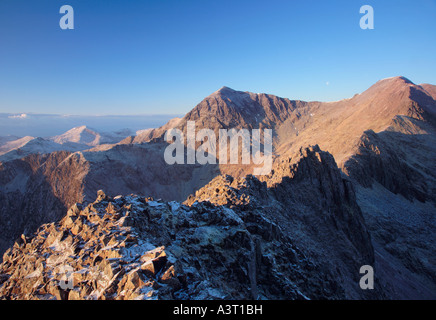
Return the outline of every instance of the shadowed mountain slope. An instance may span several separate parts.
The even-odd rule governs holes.
[[[327,274],[344,280],[346,284],[319,288],[320,292],[303,291],[315,297],[371,298],[351,287],[351,274],[355,264],[345,264],[346,274],[333,269],[329,256],[341,266],[346,256],[356,263],[368,258],[379,270],[384,292],[377,291],[375,298],[434,298],[436,294],[435,264],[436,168],[436,104],[433,85],[416,85],[404,77],[382,79],[362,93],[351,98],[333,102],[305,102],[268,95],[236,91],[225,86],[204,99],[181,119],[174,119],[162,127],[144,131],[117,144],[98,145],[81,152],[55,152],[48,154],[32,154],[20,159],[7,159],[0,163],[1,241],[0,251],[6,250],[21,233],[32,234],[41,223],[59,221],[66,209],[76,202],[92,202],[97,190],[104,189],[109,196],[131,194],[181,201],[186,199],[186,205],[192,206],[197,202],[206,202],[222,214],[227,211],[220,206],[236,206],[239,214],[249,219],[249,204],[255,204],[257,215],[267,214],[269,219],[284,228],[284,235],[293,239],[295,245],[319,263],[318,273],[325,264]],[[208,128],[216,132],[220,129],[272,129],[274,161],[272,174],[255,178],[245,177],[252,172],[253,166],[240,164],[226,165],[168,165],[163,158],[167,143],[162,140],[167,129],[176,128],[186,131],[188,121],[196,121],[196,129]],[[251,220],[240,218],[246,223],[250,222],[249,233],[256,229]],[[334,246],[340,246],[340,253],[332,253]],[[303,297],[294,290],[293,298]],[[283,297],[281,293],[270,297]],[[93,144],[92,137],[86,141]]]

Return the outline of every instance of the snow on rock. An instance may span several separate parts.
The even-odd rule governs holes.
[[[348,204],[343,208],[331,202],[331,210],[338,213],[327,218],[319,214],[313,203],[293,208],[289,202],[294,186],[288,180],[268,191],[266,184],[251,176],[239,179],[224,176],[216,179],[195,197],[186,203],[166,202],[134,195],[111,197],[99,190],[93,203],[73,206],[59,222],[42,225],[32,237],[23,236],[5,254],[0,269],[0,298],[13,299],[266,299],[297,299],[338,298],[362,294],[362,290],[353,289],[354,270],[367,249],[365,243],[356,248],[342,231],[345,218],[348,228],[353,228],[353,236],[365,241],[361,225],[355,227],[352,220],[360,218],[357,210],[349,217],[346,210],[355,210],[352,200],[337,200]],[[322,175],[316,174],[324,186],[332,185],[330,180],[340,177],[337,167],[329,168],[332,164],[325,155],[319,155],[319,147],[305,152],[306,156],[298,168],[303,176],[324,167]],[[295,188],[318,199],[324,197],[331,191],[321,189],[316,179],[312,179],[314,184]],[[72,280],[72,287],[63,287],[64,271],[69,270]],[[344,266],[340,275],[331,276],[339,263]],[[322,245],[307,244],[307,237]],[[309,228],[299,230],[306,222]],[[306,241],[299,239],[304,232]],[[309,163],[323,157],[321,162]],[[327,239],[334,240],[330,246]],[[221,198],[224,193],[228,199]]]
[[[69,130],[63,134],[49,138],[53,141],[60,144],[71,143],[75,143],[90,146],[96,146],[102,144],[113,144],[119,142],[128,136],[132,134],[132,131],[128,129],[120,130],[115,132],[105,133],[101,133],[88,127],[83,125],[83,126],[76,127]]]

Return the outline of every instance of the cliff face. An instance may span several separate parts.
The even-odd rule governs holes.
[[[321,151],[317,145],[309,148],[301,149],[297,157],[284,160],[275,166],[271,176],[260,176],[261,182],[255,176],[249,176],[242,178],[234,178],[230,176],[221,176],[216,178],[189,198],[186,203],[191,204],[197,201],[208,201],[218,205],[235,205],[244,207],[252,201],[264,211],[270,211],[273,216],[269,218],[277,221],[280,226],[289,226],[288,234],[305,235],[309,238],[324,245],[333,237],[340,238],[352,245],[359,254],[360,260],[369,263],[374,260],[373,251],[369,234],[366,229],[360,209],[356,202],[354,188],[350,180],[342,176],[331,154]]]
[[[340,169],[355,152],[355,146],[364,132],[370,130],[378,133],[386,130],[396,116],[404,116],[418,120],[433,121],[436,117],[436,102],[431,95],[434,89],[431,85],[416,85],[404,77],[393,77],[386,79],[380,80],[365,91],[350,98],[332,102],[308,102],[283,98],[268,94],[243,92],[224,87],[205,98],[181,119],[177,121],[139,135],[129,142],[140,143],[156,140],[162,140],[167,129],[173,127],[186,131],[187,121],[195,121],[197,130],[204,128],[212,129],[217,135],[219,129],[240,128],[251,129],[268,128],[274,130],[274,150],[278,156],[290,157],[301,149],[311,145],[319,145],[321,149],[330,152],[334,157]],[[226,171],[227,166],[221,166],[222,171]],[[242,171],[242,177],[250,171]]]
[[[331,155],[314,147],[303,150],[293,166],[279,166],[273,175],[276,181],[269,186],[252,176],[236,179],[226,176],[217,177],[183,203],[156,201],[135,196],[119,196],[112,199],[100,191],[96,201],[86,206],[74,205],[60,222],[43,225],[31,238],[23,236],[4,256],[0,267],[1,297],[9,299],[206,299],[277,299],[368,298],[368,293],[359,288],[359,269],[361,265],[374,263],[373,248],[352,188],[342,177]],[[66,268],[71,271],[71,288],[62,288]],[[382,297],[387,293],[377,290],[371,293],[373,298]]]
[[[132,214],[140,220],[128,233],[152,245],[139,249],[144,251],[163,246],[166,255],[183,254],[182,267],[199,273],[197,278],[185,272],[179,280],[182,289],[153,295],[165,299],[172,297],[203,297],[200,292],[209,292],[205,297],[252,298],[256,293],[271,298],[432,298],[436,296],[435,262],[436,208],[436,104],[433,85],[418,86],[401,76],[380,81],[364,92],[349,99],[328,103],[295,101],[270,95],[236,91],[225,87],[206,98],[182,119],[175,119],[163,127],[145,131],[116,145],[103,145],[81,152],[55,152],[43,155],[36,154],[0,163],[0,253],[6,250],[23,233],[29,238],[42,223],[53,222],[32,238],[35,243],[23,246],[21,241],[5,255],[3,292],[6,298],[23,297],[20,290],[11,291],[14,283],[20,283],[27,271],[20,268],[32,254],[50,272],[39,252],[49,255],[61,253],[40,243],[53,232],[53,237],[63,234],[76,246],[92,246],[89,250],[72,256],[86,258],[85,254],[99,256],[109,240],[97,243],[93,237],[102,238],[102,229],[113,230],[120,240],[124,234],[118,223],[129,209],[123,205],[142,203]],[[161,140],[165,131],[173,127],[185,130],[187,121],[196,121],[197,128],[274,128],[274,162],[271,174],[257,178],[251,176],[253,165],[167,165],[163,155],[167,144]],[[140,197],[113,198],[95,203],[96,209],[89,208],[77,222],[98,229],[81,238],[60,221],[68,207],[77,202],[91,203],[100,188],[112,196],[134,194],[177,202],[148,202]],[[375,265],[378,290],[364,293],[358,286],[358,268],[364,264]],[[38,285],[43,293],[25,292],[31,298],[56,296],[56,292],[44,291],[49,283],[60,279],[43,277]],[[77,289],[79,297],[102,297],[92,280],[96,273],[91,273],[83,287],[91,285],[93,290]],[[116,206],[115,218],[107,217],[96,224],[87,223],[90,209],[102,218]],[[114,270],[127,274],[138,267],[133,260],[117,263]],[[116,278],[117,290],[102,294],[108,298],[121,297],[126,280]],[[77,270],[98,267],[96,262],[74,266]],[[157,210],[156,219],[143,218],[144,211]],[[138,271],[134,278],[146,282],[151,279]],[[158,272],[152,276],[158,287],[163,283]],[[129,289],[131,295],[141,282],[136,282]],[[105,219],[113,220],[114,226],[105,225]],[[14,275],[14,267],[24,271]],[[127,261],[124,252],[119,261]],[[183,279],[190,277],[191,286]]]
[[[357,181],[364,187],[371,187],[374,182],[378,182],[393,193],[402,195],[409,200],[415,199],[422,202],[430,201],[436,204],[435,194],[436,190],[436,165],[433,160],[436,156],[436,130],[431,124],[404,116],[398,116],[393,119],[392,124],[387,130],[377,134],[373,131],[366,131],[358,142],[356,154],[351,157],[344,165],[344,172]]]
[[[314,103],[288,99],[266,94],[259,94],[237,91],[227,87],[223,87],[204,99],[182,118],[176,121],[172,121],[166,125],[140,134],[133,139],[133,143],[138,143],[147,142],[154,139],[162,139],[166,130],[173,127],[185,131],[187,121],[195,121],[197,129],[207,128],[213,130],[217,134],[219,129],[242,129],[277,128],[288,118],[294,116],[299,117],[300,111],[310,105],[318,105],[319,103]]]
[[[114,146],[104,151],[68,152],[56,152],[44,155],[38,154],[33,154],[24,158],[0,163],[0,255],[23,233],[30,236],[42,223],[58,221],[64,214],[66,209],[76,202],[91,201],[103,184],[109,194],[127,194],[134,193],[149,195],[167,200],[183,200],[193,191],[201,187],[219,173],[214,166],[188,165],[166,165],[163,154],[167,145],[162,143],[151,143],[144,145],[124,145]]]
[[[404,292],[413,292],[412,287],[417,283],[425,283],[429,287],[421,289],[427,297],[435,297],[435,286],[436,262],[434,258],[436,250],[436,224],[435,220],[436,210],[436,164],[433,160],[436,156],[436,133],[434,127],[430,122],[419,120],[404,116],[399,116],[394,118],[390,127],[385,131],[378,133],[371,131],[364,132],[358,145],[358,151],[345,163],[344,170],[356,183],[357,201],[364,215],[367,227],[371,233],[379,262],[390,261],[391,267],[397,271],[388,273],[384,276],[390,278],[394,274],[407,274],[407,278],[399,281],[398,287],[405,286]],[[414,298],[413,294],[404,298]]]
[[[44,155],[34,154],[19,160],[2,163],[0,167],[0,252],[4,252],[22,233],[31,234],[42,224],[60,219],[65,213],[66,208],[77,202],[82,201],[82,193],[83,187],[82,178],[88,169],[78,155],[67,152],[56,152]]]

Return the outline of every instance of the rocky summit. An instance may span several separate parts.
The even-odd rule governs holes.
[[[262,93],[243,92],[224,87],[207,96],[182,118],[176,118],[159,128],[142,130],[122,140],[127,132],[109,137],[82,126],[50,139],[27,137],[0,137],[0,255],[4,253],[0,271],[0,299],[436,299],[436,86],[429,84],[418,85],[403,77],[381,79],[365,91],[350,98],[334,102],[298,101]],[[252,176],[253,164],[189,164],[171,165],[165,162],[164,154],[169,142],[164,139],[166,130],[173,128],[186,132],[188,121],[195,121],[196,130],[207,128],[216,133],[223,129],[272,129],[272,171],[266,176]],[[375,286],[373,290],[362,290],[360,268],[365,265],[373,266]]]
[[[88,204],[74,204],[60,221],[43,225],[31,236],[22,235],[4,255],[0,270],[0,296],[4,299],[274,299],[366,298],[367,293],[359,288],[359,266],[374,263],[374,251],[352,188],[341,175],[331,155],[315,146],[301,151],[300,157],[281,166],[289,175],[269,186],[252,175],[237,179],[229,176],[219,176],[184,202],[154,200],[134,195],[110,197],[99,191],[95,201]],[[340,182],[337,190],[326,191],[329,184],[336,183]],[[385,293],[376,289],[372,297],[383,297]],[[309,172],[313,172],[311,179],[298,179]],[[328,212],[321,210],[321,206],[328,206]]]

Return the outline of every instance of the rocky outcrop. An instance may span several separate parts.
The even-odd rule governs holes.
[[[182,119],[177,119],[158,129],[148,130],[117,145],[103,145],[80,153],[56,152],[45,155],[38,154],[0,163],[0,253],[19,239],[14,249],[6,253],[0,281],[5,298],[53,298],[182,298],[246,298],[259,297],[283,299],[300,298],[434,298],[434,227],[436,183],[436,144],[434,87],[417,86],[401,76],[379,81],[366,91],[351,98],[331,103],[294,101],[269,95],[240,92],[224,87],[206,98]],[[166,144],[161,141],[166,129],[174,127],[185,130],[187,120],[196,121],[197,128],[274,128],[274,170],[270,175],[258,178],[245,175],[254,168],[250,165],[166,165],[163,155]],[[84,222],[98,239],[109,232],[118,235],[117,244],[126,235],[136,236],[139,241],[115,246],[120,256],[104,257],[115,267],[112,277],[121,272],[109,290],[94,281],[100,258],[90,264],[76,265],[71,261],[74,272],[86,273],[85,268],[92,269],[83,286],[58,294],[52,286],[62,280],[54,277],[58,272],[44,261],[48,256],[61,254],[53,246],[43,247],[38,243],[53,233],[53,237],[64,235],[78,247],[91,246],[90,250],[70,254],[77,259],[88,259],[86,255],[105,256],[101,251],[106,245],[77,235]],[[376,291],[364,292],[358,287],[358,268],[364,264],[373,264],[387,280],[380,279]],[[182,201],[192,194],[184,203],[152,201],[139,197],[107,198],[92,204],[96,191],[102,188],[109,194],[137,194],[170,200]],[[91,208],[79,210],[81,218],[68,226],[61,219],[67,208],[76,202],[91,203]],[[30,292],[23,282],[32,268],[30,261],[38,261],[38,270],[45,274]],[[149,263],[142,270],[141,254],[156,249],[153,259],[164,253],[167,258],[166,268]],[[116,212],[111,221],[117,225],[106,224],[108,210]],[[130,245],[141,251],[132,261]],[[37,227],[48,222],[38,234],[32,236]],[[136,269],[129,279],[123,276]],[[89,221],[89,211],[96,213]],[[405,273],[415,275],[405,280]],[[136,210],[127,209],[130,203]]]
[[[320,256],[325,256],[321,259],[327,266],[334,261],[333,257],[348,255],[351,259],[343,265],[351,270],[358,265],[374,263],[374,254],[370,237],[357,202],[353,186],[350,180],[341,174],[331,154],[321,151],[318,146],[301,149],[295,158],[283,160],[275,166],[271,175],[263,177],[261,182],[255,177],[234,178],[229,176],[221,176],[216,178],[206,186],[198,191],[186,201],[187,205],[200,201],[206,201],[218,205],[227,205],[242,208],[256,207],[268,214],[268,218],[275,222],[289,234],[298,235],[293,241],[297,241],[299,247],[304,248]],[[339,247],[345,251],[338,252]]]
[[[330,153],[321,150],[318,146],[308,148],[301,149],[298,156],[290,160],[289,175],[281,171],[288,166],[278,165],[268,183],[278,196],[279,201],[286,204],[303,205],[310,207],[314,211],[324,215],[324,219],[331,219],[332,225],[326,227],[332,230],[339,229],[359,251],[364,260],[370,263],[374,259],[371,241],[360,208],[357,204],[354,187],[349,178],[341,173],[333,157]],[[293,200],[289,195],[293,194]]]
[[[392,126],[385,131],[378,134],[371,130],[365,132],[357,145],[356,152],[344,165],[344,172],[364,187],[371,187],[374,182],[378,182],[390,191],[396,194],[400,194],[409,200],[415,199],[422,202],[430,201],[436,204],[436,167],[433,160],[436,155],[436,138],[435,129],[428,123],[403,116],[392,119]]]
[[[43,225],[33,237],[22,237],[4,255],[0,269],[1,277],[0,298],[7,299],[243,299],[267,298],[272,299],[341,298],[345,293],[340,288],[343,284],[334,279],[329,272],[320,268],[293,245],[292,239],[281,231],[279,227],[257,211],[248,214],[226,207],[218,207],[205,203],[197,203],[190,207],[173,202],[169,203],[148,200],[135,196],[108,198],[101,193],[98,200],[81,209],[75,205],[60,222]]]
[[[303,151],[292,171],[294,176],[288,175],[270,186],[252,176],[235,179],[228,176],[219,176],[184,203],[168,202],[135,196],[119,196],[112,198],[99,191],[97,200],[87,205],[74,205],[60,222],[43,225],[32,237],[23,236],[4,255],[0,271],[0,296],[7,299],[273,299],[368,298],[368,293],[359,288],[359,267],[373,262],[373,253],[370,240],[354,198],[328,154],[314,147]],[[341,183],[338,190],[327,190],[333,181]],[[373,291],[372,297],[383,297],[382,291]],[[308,180],[298,178],[310,172],[314,173]],[[328,210],[316,209],[327,204]]]
[[[385,272],[384,278],[393,280],[395,274],[397,292],[401,292],[400,299],[432,299],[436,298],[435,261],[436,226],[434,217],[436,216],[436,164],[433,160],[436,156],[436,133],[431,121],[425,121],[405,116],[398,116],[393,119],[390,127],[385,131],[378,133],[371,131],[365,132],[357,146],[357,152],[345,163],[344,170],[355,183],[358,203],[365,218],[367,227],[371,234],[376,252],[376,262],[382,265],[389,265],[389,271]]]
[[[141,143],[157,139],[161,140],[168,129],[174,127],[186,132],[187,121],[195,121],[197,130],[205,128],[213,130],[218,137],[218,129],[250,129],[269,128],[274,129],[284,122],[288,117],[300,115],[300,109],[312,104],[319,104],[283,98],[267,94],[259,94],[237,91],[227,87],[223,87],[204,99],[181,119],[177,119],[177,122],[172,121],[162,127],[145,132],[140,134],[133,139],[133,143]]]
[[[409,199],[416,198],[421,201],[425,201],[425,194],[424,192],[425,186],[419,185],[425,182],[420,174],[401,161],[396,152],[373,131],[366,131],[362,137],[356,154],[349,159],[345,165],[345,172],[365,187],[371,187],[375,180],[394,193],[399,193]],[[420,183],[411,183],[414,175],[415,175],[414,182],[422,181]]]
[[[45,155],[34,154],[19,160],[4,163],[0,163],[0,253],[4,252],[22,233],[29,235],[36,231],[39,226],[44,223],[56,221],[64,215],[67,208],[76,202],[82,202],[83,178],[87,171],[87,167],[79,155],[66,152],[57,152]]]
[[[142,145],[120,145],[106,150],[71,153],[67,152],[56,152],[48,154],[35,154],[16,160],[0,163],[0,255],[23,233],[30,236],[42,223],[54,222],[60,219],[68,208],[76,202],[92,201],[95,194],[102,186],[106,186],[107,192],[111,194],[124,194],[137,193],[162,198],[166,200],[182,200],[195,190],[201,187],[219,173],[215,166],[187,165],[169,165],[165,163],[163,153],[167,144],[157,143],[150,143]]]

